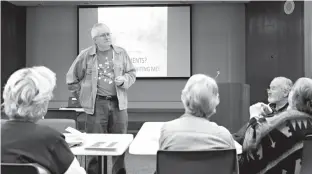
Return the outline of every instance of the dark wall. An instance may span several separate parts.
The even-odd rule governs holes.
[[[288,15],[284,13],[284,2],[280,1],[281,2],[251,2],[246,4],[246,80],[250,87],[251,104],[261,101],[267,102],[267,97],[266,90],[268,87],[271,80],[277,76],[284,76],[289,78],[294,81],[298,78],[304,75],[304,43],[303,2],[295,2],[295,9],[292,14]]]
[[[22,7],[16,6],[10,3],[5,1],[1,1],[1,88],[2,88],[10,75],[16,70],[26,66],[26,7]]]

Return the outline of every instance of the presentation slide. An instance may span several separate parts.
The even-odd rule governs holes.
[[[116,6],[112,7],[79,8],[79,51],[92,45],[92,40],[90,36],[90,30],[95,23],[104,23],[111,29],[113,44],[124,48],[128,54],[137,71],[137,77],[160,78],[173,77],[190,77],[191,73],[190,36],[190,6],[152,6],[154,7],[140,6],[135,7],[131,6]]]

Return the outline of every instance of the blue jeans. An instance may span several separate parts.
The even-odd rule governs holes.
[[[95,104],[95,111],[93,115],[87,115],[86,120],[86,133],[111,133],[126,134],[128,125],[128,115],[127,110],[119,110],[118,101],[109,100],[105,100],[97,97]],[[119,156],[112,156],[112,174],[118,174],[119,170],[125,169],[125,164],[124,160],[125,154]],[[98,174],[98,161],[96,157],[92,157],[88,165],[87,170],[87,174]]]

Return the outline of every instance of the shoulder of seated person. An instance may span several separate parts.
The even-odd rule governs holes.
[[[51,139],[49,138],[56,139],[65,139],[65,136],[61,133],[53,129],[48,126],[42,125],[37,124],[37,134],[44,139]]]
[[[230,131],[225,127],[223,126],[218,125],[218,124],[213,122],[218,128],[220,132],[223,132],[227,134],[231,135]]]

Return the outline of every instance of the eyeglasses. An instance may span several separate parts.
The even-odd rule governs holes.
[[[97,36],[98,37],[110,37],[111,35],[111,33],[103,33]]]

